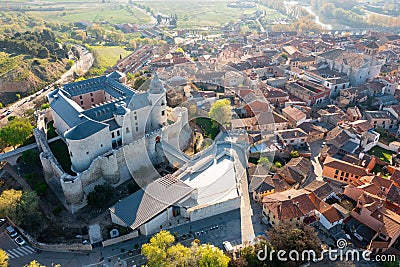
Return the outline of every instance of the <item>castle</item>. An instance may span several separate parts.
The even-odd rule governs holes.
[[[155,73],[147,92],[138,92],[125,85],[126,79],[125,74],[115,71],[108,75],[63,85],[61,88],[55,90],[48,95],[52,119],[57,132],[67,145],[72,165],[71,169],[76,175],[67,174],[60,166],[48,146],[46,142],[38,142],[41,152],[40,156],[47,182],[53,190],[62,196],[64,205],[72,212],[86,204],[85,195],[91,191],[96,184],[108,182],[116,186],[132,178],[133,174],[142,167],[148,168],[165,160],[165,151],[156,151],[156,144],[162,142],[168,143],[170,150],[177,150],[170,153],[179,153],[187,144],[190,138],[191,132],[187,122],[188,117],[186,108],[176,108],[170,111],[166,105],[166,93],[162,83]]]

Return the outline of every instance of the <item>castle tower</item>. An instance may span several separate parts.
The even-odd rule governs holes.
[[[152,80],[150,84],[149,95],[149,99],[152,105],[151,110],[151,114],[149,119],[151,120],[151,129],[153,130],[161,128],[167,123],[166,102],[166,92],[161,81],[158,77],[157,73],[155,73]]]

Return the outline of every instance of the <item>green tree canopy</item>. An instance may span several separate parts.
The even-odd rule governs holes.
[[[24,266],[26,267],[47,267],[43,265],[42,265],[38,262],[35,260],[33,261],[32,261],[28,264]]]
[[[147,78],[145,76],[141,76],[137,78],[134,83],[133,87],[134,89],[138,89],[146,82]]]
[[[295,227],[291,224],[286,223],[282,223],[274,227],[268,231],[268,235],[270,239],[271,244],[276,251],[283,250],[288,251],[295,250],[300,253],[306,250],[314,250],[318,258],[321,251],[321,242],[313,229],[305,224],[301,224],[297,227]]]
[[[209,116],[213,121],[218,123],[222,125],[222,126],[226,126],[230,124],[232,115],[232,111],[230,103],[231,102],[227,99],[223,99],[221,100],[217,100],[211,107],[209,114]]]
[[[39,209],[39,198],[35,192],[29,192],[12,189],[4,190],[0,195],[0,217],[8,216],[16,223],[20,225],[25,229],[29,229],[33,232],[37,230],[41,227],[41,215]]]
[[[167,231],[161,231],[150,239],[150,242],[142,246],[142,253],[148,260],[147,266],[150,267],[227,267],[230,260],[220,249],[209,245],[200,245],[195,242],[194,241],[190,247],[186,247],[179,243],[174,245],[175,237]]]
[[[300,156],[298,151],[291,151],[290,154],[290,158],[298,158]]]
[[[1,140],[5,143],[14,147],[20,144],[21,144],[32,134],[33,128],[29,119],[25,118],[15,118],[7,124],[7,125],[0,129],[0,140]]]
[[[0,195],[0,217],[4,217],[7,216],[11,218],[16,218],[16,210],[19,202],[22,196],[22,191],[13,189],[8,189],[10,190],[4,190]]]
[[[102,208],[106,205],[107,205],[110,200],[112,197],[114,192],[114,188],[108,183],[104,183],[103,185],[97,185],[95,186],[93,191],[89,193],[87,197],[88,203],[90,205],[97,208]]]

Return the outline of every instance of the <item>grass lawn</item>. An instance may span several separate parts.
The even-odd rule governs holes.
[[[75,174],[71,169],[71,162],[68,149],[66,144],[61,140],[56,141],[49,144],[51,150],[64,171],[72,175],[76,175]]]
[[[47,128],[48,129],[47,132],[47,138],[48,140],[58,136],[58,134],[57,134],[53,125],[54,121],[52,121],[48,123]]]
[[[368,152],[370,155],[374,155],[383,161],[390,163],[392,162],[392,154],[393,152],[386,150],[377,146],[376,146],[373,148]]]
[[[92,51],[96,59],[94,65],[90,71],[89,75],[93,75],[95,76],[102,75],[105,70],[109,67],[114,66],[121,56],[123,58],[132,53],[132,51],[128,51],[123,48],[124,47],[116,46],[91,46]]]
[[[196,124],[202,129],[205,136],[213,140],[219,132],[219,129],[217,128],[213,128],[211,119],[207,118],[197,118],[196,120]]]

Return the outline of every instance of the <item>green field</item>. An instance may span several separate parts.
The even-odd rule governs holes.
[[[383,161],[388,162],[386,163],[391,163],[392,159],[392,156],[393,152],[386,150],[377,146],[375,147],[374,147],[368,152],[370,155],[374,155]]]
[[[90,71],[89,76],[95,76],[102,75],[105,70],[109,67],[114,66],[121,56],[123,58],[132,53],[132,51],[128,51],[123,48],[124,47],[116,46],[90,46],[90,50],[92,51],[95,58],[95,62],[93,67]]]
[[[190,5],[187,1],[182,0],[174,1],[171,0],[167,1],[136,1],[136,3],[150,7],[156,14],[160,13],[167,16],[171,14],[176,14],[178,17],[178,28],[197,28],[207,26],[220,26],[229,23],[235,22],[244,15],[250,15],[259,10],[266,10],[268,16],[277,16],[278,13],[263,6],[259,6],[258,8],[232,8],[227,6],[228,1],[207,1],[203,0],[195,1],[190,1]]]
[[[106,24],[133,23],[131,24],[144,24],[149,23],[150,19],[148,15],[142,11],[124,2],[103,3],[100,1],[87,2],[79,3],[75,1],[70,3],[67,1],[54,1],[46,7],[56,8],[65,7],[65,11],[38,11],[26,12],[29,14],[40,17],[48,21],[65,22],[76,22],[81,21],[96,22]]]

